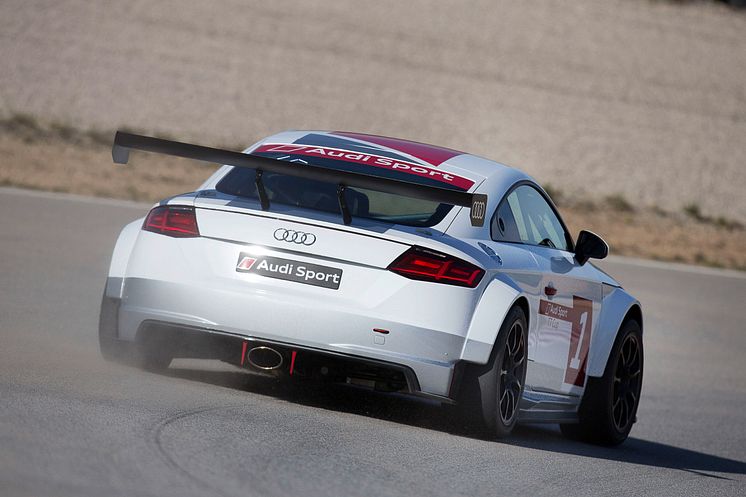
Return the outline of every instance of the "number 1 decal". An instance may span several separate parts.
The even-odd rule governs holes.
[[[583,387],[585,380],[585,374],[592,330],[592,301],[578,296],[573,296],[573,306],[569,307],[541,299],[539,313],[552,318],[571,323],[570,341],[565,371],[564,383]]]
[[[585,312],[580,315],[580,336],[579,340],[581,344],[585,335],[588,314],[589,313]],[[568,366],[576,370],[580,368],[580,357],[581,347],[576,347],[576,353],[571,359]]]

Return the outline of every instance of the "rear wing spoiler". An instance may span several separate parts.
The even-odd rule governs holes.
[[[334,170],[306,164],[300,165],[294,163],[232,151],[117,131],[111,152],[114,163],[125,164],[129,161],[129,150],[139,150],[181,157],[223,165],[256,169],[255,181],[263,211],[269,209],[269,199],[262,183],[262,175],[264,171],[337,184],[337,196],[345,225],[351,223],[351,215],[346,203],[344,194],[346,187],[358,187],[376,191],[458,206],[470,207],[471,226],[483,226],[486,212],[487,194],[478,194],[419,184],[355,172]]]

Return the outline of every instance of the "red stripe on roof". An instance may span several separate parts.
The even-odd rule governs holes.
[[[470,179],[445,170],[430,168],[418,163],[401,161],[372,154],[366,154],[355,151],[349,151],[318,146],[297,144],[288,144],[266,143],[253,150],[252,154],[277,153],[322,158],[370,166],[395,171],[399,171],[451,185],[467,191],[473,186],[474,181]]]
[[[332,134],[356,139],[380,145],[405,153],[418,158],[432,165],[437,166],[455,156],[465,154],[462,152],[450,149],[407,140],[359,133],[335,131]]]

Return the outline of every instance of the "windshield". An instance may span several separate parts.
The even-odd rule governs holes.
[[[345,198],[352,217],[371,219],[397,224],[426,227],[435,225],[442,221],[453,206],[431,201],[417,199],[355,187],[348,187],[345,191]],[[317,181],[274,173],[264,172],[261,178],[271,205],[276,203],[326,212],[341,214],[337,194],[337,185],[332,183]],[[216,190],[227,194],[259,200],[255,182],[256,170],[248,168],[235,168],[216,185]]]

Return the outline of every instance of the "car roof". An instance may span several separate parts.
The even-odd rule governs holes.
[[[491,192],[506,191],[512,184],[522,180],[533,180],[522,171],[482,157],[451,149],[398,138],[342,131],[296,130],[288,130],[266,137],[244,151],[250,153],[260,150],[266,150],[268,145],[293,145],[299,147],[319,147],[313,150],[340,150],[358,153],[364,153],[448,173],[464,179],[464,188],[470,191],[476,191],[483,182]],[[289,152],[295,149],[289,148]]]

